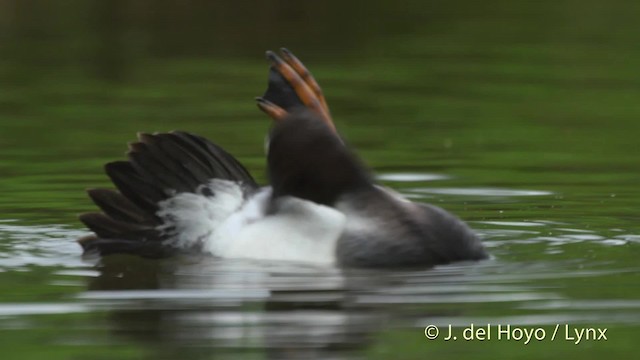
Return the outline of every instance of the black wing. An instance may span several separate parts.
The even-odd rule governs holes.
[[[86,252],[96,252],[102,255],[117,253],[129,253],[147,257],[164,257],[176,251],[164,242],[163,234],[156,229],[162,224],[161,219],[157,217],[158,203],[178,193],[191,192],[211,196],[209,188],[203,186],[213,179],[231,180],[241,183],[243,187],[250,191],[257,188],[257,184],[245,168],[231,155],[218,146],[199,136],[183,132],[173,132],[156,134],[138,134],[138,141],[130,144],[127,161],[117,161],[106,164],[105,170],[118,190],[100,189],[89,189],[88,194],[102,212],[93,212],[80,215],[80,219],[94,234],[77,240]]]

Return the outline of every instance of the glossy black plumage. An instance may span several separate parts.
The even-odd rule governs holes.
[[[114,253],[131,253],[149,257],[167,256],[178,250],[164,242],[167,231],[159,231],[158,227],[163,224],[156,214],[159,209],[159,203],[178,193],[187,192],[200,193],[204,196],[210,196],[205,185],[212,179],[236,180],[248,189],[256,189],[257,185],[249,173],[236,159],[221,148],[201,137],[184,132],[173,132],[157,134],[138,134],[139,141],[129,145],[128,160],[111,162],[105,165],[105,170],[118,190],[92,189],[88,190],[89,196],[102,212],[82,213],[79,218],[95,235],[84,237],[78,241],[86,252],[96,252],[102,255]]]

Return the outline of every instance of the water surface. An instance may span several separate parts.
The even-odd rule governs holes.
[[[636,2],[564,1],[522,2],[433,1],[348,3],[333,1],[312,5],[271,2],[249,8],[241,2],[160,2],[142,1],[0,2],[0,340],[6,359],[273,358],[385,359],[539,357],[545,355],[587,358],[633,357],[640,321],[639,265],[640,243],[640,159],[637,136],[640,132],[640,49]],[[123,256],[100,262],[82,258],[74,239],[87,233],[76,219],[78,213],[94,209],[83,189],[111,186],[102,171],[104,162],[120,159],[136,132],[180,129],[202,134],[235,154],[260,181],[264,181],[263,138],[270,125],[251,100],[265,89],[267,70],[262,51],[287,45],[306,62],[323,86],[339,129],[383,182],[416,201],[434,203],[466,219],[481,235],[493,256],[492,260],[407,271],[339,270],[298,265],[219,260],[204,256],[152,261]],[[529,341],[496,338],[496,325],[544,330],[546,339]],[[460,338],[470,325],[494,328],[493,339],[444,341],[449,324]],[[567,340],[564,327],[606,329],[607,340]],[[440,337],[429,342],[423,333],[430,324],[440,328]],[[549,340],[558,324],[561,335]]]

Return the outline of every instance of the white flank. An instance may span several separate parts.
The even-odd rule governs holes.
[[[335,250],[337,242],[344,229],[345,223],[345,216],[337,210],[311,202],[291,197],[283,197],[270,204],[271,188],[264,188],[247,200],[243,199],[242,190],[239,184],[229,181],[215,179],[207,186],[215,196],[209,197],[197,194],[181,193],[161,203],[158,214],[165,222],[160,230],[171,230],[175,235],[171,240],[173,245],[185,248],[199,247],[204,251],[220,257],[288,261],[330,264],[335,262]]]

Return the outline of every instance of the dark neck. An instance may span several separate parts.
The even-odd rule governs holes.
[[[312,201],[321,204],[331,206],[343,194],[372,186],[371,178],[367,170],[342,142],[339,137],[322,122],[312,111],[302,110],[291,114],[287,119],[276,125],[271,134],[268,158],[269,179],[273,187],[273,197],[290,195]]]

